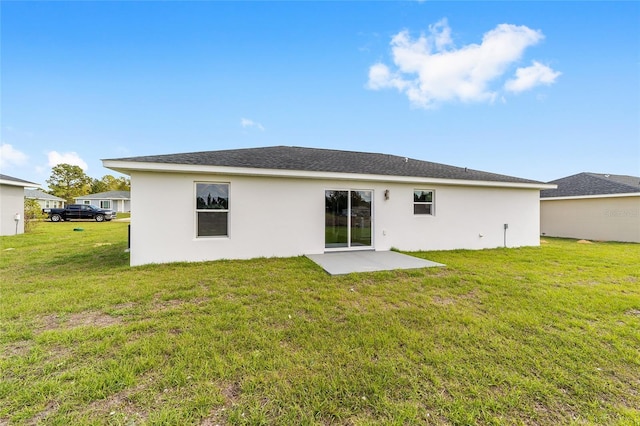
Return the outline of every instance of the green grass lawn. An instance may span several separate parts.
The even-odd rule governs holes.
[[[219,424],[401,424],[640,424],[640,245],[611,243],[579,244],[573,240],[548,239],[538,248],[430,252],[414,254],[444,264],[448,267],[330,277],[305,257],[129,267],[126,249],[127,222],[42,223],[30,234],[0,238],[0,424],[103,425],[176,424],[214,425]]]

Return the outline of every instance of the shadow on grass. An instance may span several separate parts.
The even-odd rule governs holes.
[[[47,268],[68,270],[71,268],[75,272],[91,272],[117,268],[129,268],[129,254],[126,250],[126,244],[113,244],[111,245],[103,245],[95,247],[91,250],[77,251],[62,253],[57,253],[39,265]]]

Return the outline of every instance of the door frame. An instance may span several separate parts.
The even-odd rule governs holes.
[[[326,191],[348,191],[347,204],[347,246],[343,247],[326,247],[326,217],[324,222],[323,231],[324,235],[323,242],[325,252],[356,251],[375,251],[374,227],[375,223],[374,212],[374,199],[375,192],[373,189],[355,188],[332,188],[325,188],[323,192],[323,197],[325,201],[323,204],[326,211]],[[370,213],[371,242],[371,246],[351,246],[351,223],[352,218],[351,213],[351,193],[356,191],[367,191],[371,193],[371,215]]]

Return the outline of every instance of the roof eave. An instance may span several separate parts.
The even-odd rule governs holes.
[[[232,167],[183,164],[152,163],[115,160],[102,160],[105,167],[127,175],[134,171],[149,172],[178,173],[199,173],[242,176],[297,178],[310,179],[359,180],[381,182],[432,184],[463,186],[494,187],[530,189],[555,189],[558,185],[541,183],[491,181],[422,177],[348,173],[316,171],[306,171],[282,169],[271,169]]]
[[[640,197],[640,192],[635,192],[631,193],[606,194],[585,195],[569,196],[564,196],[552,197],[554,196],[541,197],[541,201],[553,201],[566,200],[589,199],[611,198],[630,197]]]
[[[79,199],[86,200],[130,200],[130,198],[114,197],[92,197],[84,196],[80,196],[78,197],[74,197],[75,200],[81,200]]]
[[[25,188],[42,188],[40,184],[35,183],[26,181],[17,181],[4,179],[0,179],[0,184],[4,185],[20,187]]]

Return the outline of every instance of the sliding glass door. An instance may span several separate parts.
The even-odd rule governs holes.
[[[325,248],[340,248],[349,246],[349,222],[348,218],[349,206],[349,191],[337,191],[327,190],[325,193]]]
[[[372,246],[372,191],[368,190],[325,190],[325,248],[329,249],[358,247],[365,248]]]
[[[372,247],[372,191],[350,191],[350,246]]]

